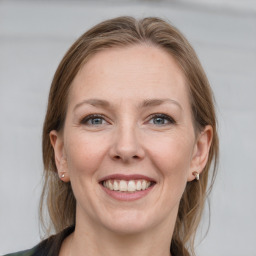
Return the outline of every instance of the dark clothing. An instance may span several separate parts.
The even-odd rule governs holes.
[[[58,256],[60,251],[61,245],[65,238],[74,231],[74,227],[69,227],[58,234],[50,237],[48,239],[44,240],[36,246],[29,250],[23,251],[18,252],[5,255],[3,256]]]
[[[54,235],[45,240],[41,242],[36,246],[31,249],[14,253],[8,254],[3,256],[58,256],[61,248],[62,243],[67,236],[71,234],[74,230],[73,226],[63,230],[63,231],[56,235]],[[172,255],[174,256],[174,252],[172,252]],[[176,252],[175,255],[177,255]]]

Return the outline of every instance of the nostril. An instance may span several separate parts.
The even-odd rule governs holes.
[[[123,157],[119,155],[115,155],[114,158],[114,159],[119,160],[119,159],[128,160],[129,158],[130,157]],[[130,159],[137,159],[141,158],[137,155],[135,155],[130,158]]]

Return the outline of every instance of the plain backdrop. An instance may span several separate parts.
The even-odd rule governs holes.
[[[256,256],[256,250],[256,124],[256,5],[254,1],[225,1],[194,1],[119,1],[0,1],[0,254],[30,248],[40,241],[38,218],[38,205],[41,188],[42,167],[41,146],[41,132],[47,101],[48,92],[53,75],[60,60],[74,40],[93,25],[105,19],[123,15],[131,15],[136,17],[157,16],[168,20],[184,33],[196,50],[208,76],[215,94],[219,122],[220,144],[220,161],[219,172],[211,198],[211,225],[207,237],[201,241],[202,235],[208,224],[207,213],[202,224],[202,231],[199,230],[197,252],[197,256]]]

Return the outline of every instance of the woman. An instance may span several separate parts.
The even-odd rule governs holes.
[[[129,17],[121,17],[98,24],[79,38],[65,55],[56,72],[52,83],[43,132],[43,157],[45,169],[45,181],[41,201],[41,212],[46,201],[51,222],[46,228],[57,233],[30,250],[12,255],[58,255],[62,256],[99,255],[151,255],[168,256],[194,255],[194,238],[202,213],[207,193],[208,177],[210,181],[210,189],[213,184],[218,156],[218,138],[216,130],[216,120],[212,93],[206,76],[194,51],[188,42],[177,29],[159,18],[147,18],[139,20]],[[209,173],[211,164],[214,169]]]

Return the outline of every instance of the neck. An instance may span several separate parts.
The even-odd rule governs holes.
[[[112,234],[107,236],[101,234],[96,237],[92,236],[88,236],[88,232],[82,232],[82,235],[78,230],[74,232],[73,236],[70,241],[70,250],[71,252],[69,256],[79,255],[94,256],[100,256],[104,255],[119,256],[137,255],[144,256],[154,255],[163,256],[170,256],[170,240],[166,241],[158,239],[158,237],[151,234],[123,235]],[[82,237],[86,237],[89,239],[82,239]]]
[[[80,223],[77,223],[74,233],[69,238],[69,249],[70,253],[65,254],[68,256],[100,256],[104,255],[119,256],[137,255],[144,256],[154,255],[161,256],[170,256],[170,246],[174,225],[170,223],[164,223],[159,227],[139,233],[127,234],[116,233],[101,227],[99,231],[95,226],[88,224],[84,226]]]

